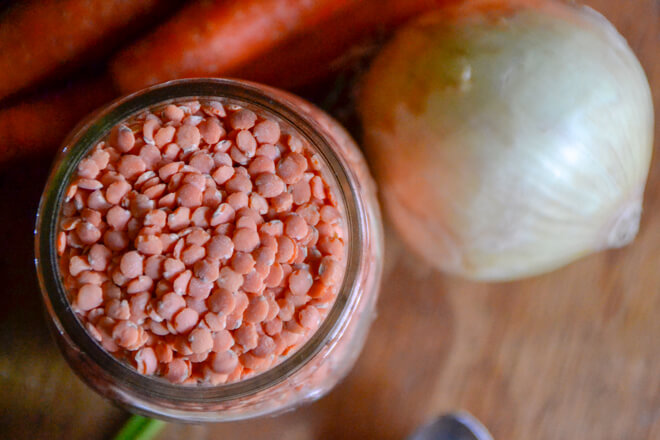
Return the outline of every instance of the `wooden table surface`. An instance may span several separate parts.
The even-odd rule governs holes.
[[[647,190],[641,231],[634,244],[621,250],[597,254],[551,274],[519,282],[502,284],[477,284],[450,278],[434,271],[404,249],[391,228],[387,228],[386,268],[378,315],[364,351],[351,375],[321,401],[281,416],[237,423],[209,425],[168,425],[158,439],[370,439],[402,439],[418,425],[444,411],[469,410],[487,425],[497,439],[600,439],[660,439],[660,157],[656,153]],[[0,223],[4,230],[1,236],[0,275],[4,288],[0,297],[0,439],[108,439],[129,416],[85,387],[68,368],[46,331],[32,264],[32,226],[38,198],[49,164],[45,161],[21,161],[0,176]],[[628,40],[644,66],[654,91],[655,107],[660,114],[660,0],[588,0],[589,4],[606,15]]]

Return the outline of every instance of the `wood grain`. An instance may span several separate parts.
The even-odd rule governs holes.
[[[430,269],[404,249],[392,230],[387,229],[386,275],[379,305],[379,314],[360,360],[348,378],[321,401],[285,415],[238,423],[198,426],[169,424],[159,439],[270,439],[297,440],[320,439],[402,439],[421,423],[442,412],[465,408],[484,422],[498,439],[571,439],[660,439],[660,159],[656,154],[653,163],[640,235],[632,246],[595,255],[548,275],[516,283],[478,284],[452,279]],[[34,212],[48,164],[21,162],[0,176],[0,223],[8,233],[1,234],[4,252],[0,253],[0,276],[4,286],[0,301],[0,435],[9,439],[84,439],[109,438],[128,416],[87,389],[71,372],[57,352],[44,327],[32,265],[31,234]],[[660,2],[653,0],[592,0],[585,2],[606,15],[626,37],[643,64],[653,88],[655,106],[660,114]],[[660,124],[656,124],[656,139],[660,139]]]

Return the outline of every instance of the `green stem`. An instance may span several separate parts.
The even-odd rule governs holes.
[[[113,440],[152,440],[160,431],[164,427],[165,422],[136,415],[132,415]]]

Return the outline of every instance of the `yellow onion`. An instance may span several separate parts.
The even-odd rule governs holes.
[[[592,252],[625,245],[634,239],[639,226],[643,193],[649,169],[653,139],[653,107],[648,83],[641,66],[624,39],[606,19],[591,9],[549,1],[471,1],[453,9],[435,10],[402,29],[378,56],[365,78],[360,104],[366,150],[373,163],[389,216],[406,243],[439,269],[477,280],[509,280],[549,271]]]

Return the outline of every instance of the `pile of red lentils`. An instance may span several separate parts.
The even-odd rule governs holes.
[[[234,104],[196,100],[170,104],[146,111],[117,126],[82,159],[63,199],[57,243],[62,279],[72,307],[91,337],[116,357],[134,366],[143,375],[158,375],[174,383],[214,385],[237,381],[266,370],[300,347],[319,326],[334,301],[344,273],[344,225],[335,194],[322,175],[320,159],[294,131],[285,134],[277,121]]]

